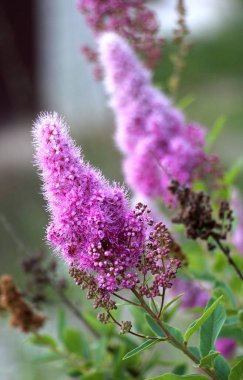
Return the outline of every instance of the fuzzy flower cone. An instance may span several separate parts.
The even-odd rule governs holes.
[[[115,184],[111,185],[104,179],[100,173],[85,162],[81,153],[69,136],[68,129],[63,120],[55,114],[41,114],[34,126],[33,131],[35,150],[35,159],[43,180],[43,192],[48,204],[51,220],[47,230],[47,239],[51,244],[65,259],[69,266],[74,266],[80,270],[95,274],[99,287],[108,293],[111,293],[119,288],[133,288],[137,282],[137,274],[136,269],[140,260],[145,238],[145,226],[143,216],[135,210],[130,210],[124,190]]]

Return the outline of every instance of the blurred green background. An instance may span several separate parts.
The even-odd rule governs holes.
[[[243,9],[243,1],[232,0],[236,5],[236,10],[232,14],[231,19],[218,30],[197,38],[192,38],[192,48],[187,58],[187,64],[182,76],[182,80],[178,97],[178,101],[188,94],[196,100],[185,110],[188,119],[198,121],[210,129],[218,117],[223,114],[226,118],[226,125],[213,150],[219,154],[222,160],[224,167],[228,167],[242,156],[243,146]],[[17,281],[22,282],[19,264],[21,257],[20,247],[22,243],[33,251],[47,247],[43,238],[47,217],[41,193],[39,180],[32,164],[31,129],[32,121],[35,117],[35,111],[39,112],[43,106],[43,99],[38,101],[38,95],[35,105],[25,109],[24,113],[18,112],[16,117],[13,117],[11,106],[1,121],[0,138],[0,213],[1,221],[0,228],[1,250],[0,263],[1,273],[10,273],[17,277]],[[66,378],[55,365],[43,367],[33,364],[31,357],[38,355],[38,352],[27,344],[27,338],[6,326],[6,320],[2,319],[0,323],[0,379],[7,380],[26,380],[53,379],[57,374],[60,380]],[[89,112],[91,116],[86,127],[91,133],[84,132],[83,127],[79,129],[78,119],[82,120],[82,113],[77,106],[76,112],[77,116],[72,125],[71,132],[81,146],[87,159],[94,165],[100,168],[108,178],[122,181],[120,162],[121,158],[113,143],[114,120],[111,114],[101,115],[99,128],[93,127],[92,119],[93,105],[91,100]],[[169,56],[174,48],[168,37],[165,42],[163,61],[157,70],[156,77],[165,86],[172,70]],[[81,65],[86,66],[86,62],[80,56],[80,77],[76,77],[78,83],[80,78],[80,91],[76,97],[77,104],[82,103],[86,93],[86,88],[81,85]],[[101,85],[95,83],[89,71],[89,80],[95,91],[102,92]],[[98,100],[101,108],[107,108],[107,102],[103,94]],[[243,172],[237,180],[237,185],[243,189]],[[49,321],[47,329],[51,330],[53,321]],[[58,111],[65,114],[65,110],[58,106]],[[82,42],[82,36],[77,35],[75,38]],[[220,8],[215,16],[220,18]],[[74,1],[72,7],[76,13]],[[79,23],[84,21],[79,17]],[[61,68],[65,70],[64,63]]]

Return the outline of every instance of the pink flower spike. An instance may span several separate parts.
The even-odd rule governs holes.
[[[121,37],[114,33],[104,33],[99,40],[99,48],[101,61],[103,65],[105,76],[105,86],[111,98],[110,102],[116,117],[116,129],[115,138],[117,146],[125,156],[123,168],[126,181],[135,193],[139,193],[151,198],[162,197],[166,203],[171,203],[172,199],[168,187],[172,179],[176,180],[183,185],[190,185],[194,179],[207,176],[215,164],[215,160],[204,152],[205,130],[199,125],[186,122],[183,113],[172,104],[168,97],[153,86],[151,80],[151,73],[142,65],[129,45]]]
[[[134,287],[138,280],[136,272],[142,253],[145,237],[145,224],[142,216],[137,216],[136,210],[130,211],[124,190],[115,184],[111,186],[98,171],[85,162],[81,153],[69,136],[67,127],[63,120],[55,113],[53,114],[41,114],[34,126],[33,131],[35,150],[35,159],[43,180],[43,188],[51,216],[51,221],[47,229],[47,238],[51,245],[58,250],[66,260],[69,265],[91,273],[97,274],[97,279],[101,288],[108,293],[118,289],[120,285],[127,288]]]

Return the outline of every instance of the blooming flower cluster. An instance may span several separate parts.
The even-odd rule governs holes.
[[[232,238],[232,242],[240,253],[243,255],[243,203],[237,190],[234,190],[232,194],[232,198],[231,203],[234,214],[236,218],[236,227],[233,233]]]
[[[152,228],[147,240],[145,250],[141,264],[140,270],[143,276],[143,280],[139,288],[140,293],[148,298],[153,298],[162,295],[160,290],[164,289],[171,288],[178,270],[181,266],[181,261],[170,254],[174,243],[169,232],[164,224],[161,221],[155,224],[151,221]],[[147,279],[150,278],[150,281]]]
[[[159,27],[154,12],[147,7],[146,1],[142,0],[78,0],[78,7],[85,17],[86,21],[94,33],[96,37],[101,33],[107,31],[116,31],[131,44],[144,60],[146,65],[152,68],[160,58],[161,54],[161,47],[163,40],[158,35]],[[88,46],[84,46],[83,51],[90,61],[97,62],[97,52]],[[96,66],[96,72],[99,76],[99,66]]]
[[[110,293],[119,288],[133,288],[138,280],[136,270],[139,264],[145,239],[145,225],[143,215],[136,210],[130,210],[123,190],[116,185],[110,186],[101,175],[84,161],[82,155],[69,136],[67,127],[57,114],[42,114],[36,122],[33,130],[36,152],[36,162],[41,172],[44,184],[44,192],[51,215],[51,222],[47,231],[47,238],[56,249],[62,253],[69,265],[89,273],[94,273],[99,287],[108,293]]]
[[[105,33],[99,40],[100,54],[105,73],[105,82],[108,93],[112,96],[111,103],[116,115],[117,128],[115,140],[118,146],[125,156],[124,167],[125,178],[127,182],[135,192],[148,197],[163,197],[164,201],[169,202],[171,196],[167,188],[172,179],[176,179],[182,184],[189,184],[193,178],[206,173],[211,169],[213,158],[206,155],[203,149],[205,141],[205,130],[197,124],[186,122],[183,113],[172,105],[169,99],[151,84],[151,73],[139,62],[133,51],[123,39],[114,33]]]

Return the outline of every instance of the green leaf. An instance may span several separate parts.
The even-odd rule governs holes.
[[[129,352],[124,356],[122,360],[125,360],[136,355],[141,352],[146,350],[156,344],[163,340],[160,339],[150,339],[144,342],[139,346]]]
[[[166,373],[162,375],[157,377],[146,379],[149,380],[208,380],[208,377],[206,377],[202,375],[195,374],[187,375],[178,375],[171,373]]]
[[[164,312],[174,303],[181,298],[184,294],[185,293],[182,293],[178,295],[169,302],[164,306],[163,311]]]
[[[215,360],[214,363],[214,367],[216,374],[220,380],[228,380],[228,379],[230,372],[230,368],[227,362],[223,356],[219,355],[218,355]]]
[[[221,281],[216,281],[215,286],[214,292],[213,293],[214,297],[219,297],[220,295],[224,295],[226,302],[230,303],[231,305],[231,306],[235,307],[236,305],[236,303],[234,295],[230,287],[225,283]]]
[[[242,359],[231,369],[229,377],[229,380],[243,380],[243,359]]]
[[[199,348],[195,346],[189,346],[188,349],[200,362],[201,359],[201,354]]]
[[[99,334],[102,328],[102,334],[109,336],[111,335],[115,328],[115,325],[111,323],[104,325],[105,324],[101,324],[101,322],[97,320],[96,316],[95,316],[90,312],[86,312],[83,316],[87,323],[95,330],[96,330]]]
[[[82,376],[81,379],[84,380],[105,380],[105,376],[104,372],[100,371],[98,371],[96,372],[88,373]]]
[[[216,120],[212,128],[208,134],[207,136],[206,147],[207,152],[209,152],[219,136],[222,131],[222,130],[225,125],[226,121],[226,117],[224,115],[220,115]]]
[[[243,163],[243,157],[239,158],[225,174],[223,179],[223,183],[228,186],[232,185],[233,184],[240,173],[242,169]]]
[[[173,374],[180,375],[184,375],[186,373],[187,369],[187,364],[183,363],[178,365],[173,369]]]
[[[45,334],[40,335],[40,334],[36,335],[33,335],[30,339],[29,341],[33,344],[37,345],[38,346],[49,348],[53,350],[56,350],[57,346],[57,344],[55,340],[50,336]]]
[[[212,351],[212,352],[207,355],[200,360],[199,367],[203,367],[207,366],[212,367],[212,363],[213,363],[215,358],[219,355],[219,352]]]
[[[200,350],[203,357],[209,354],[210,351],[215,349],[215,343],[218,336],[226,319],[226,315],[225,310],[222,304],[217,303],[209,317],[205,320],[201,327],[200,332]],[[207,306],[207,311],[216,303],[211,299],[210,299]]]
[[[99,341],[98,339],[97,345],[95,349],[95,361],[94,359],[95,366],[98,370],[100,368],[104,360],[104,358],[106,354],[107,341],[107,337],[103,336]]]
[[[193,333],[197,331],[207,319],[208,319],[223,297],[224,296],[220,296],[209,308],[207,308],[201,317],[195,321],[194,322],[194,323],[190,325],[186,332],[184,336],[184,341],[187,342]]]
[[[62,309],[60,309],[58,313],[57,320],[57,328],[58,338],[62,341],[63,341],[64,329],[65,331],[66,325],[66,320],[65,311]]]
[[[74,329],[70,328],[66,328],[63,334],[63,342],[66,348],[69,352],[74,353],[80,355],[82,355],[83,349],[83,343],[81,335],[79,331],[79,330]]]
[[[39,363],[41,364],[48,363],[59,360],[63,360],[63,358],[60,354],[56,353],[47,353],[49,354],[39,356],[33,359],[32,359],[34,363]]]
[[[195,101],[195,97],[191,95],[188,95],[184,97],[178,102],[178,107],[182,109],[182,110],[187,108]]]
[[[68,371],[68,375],[72,378],[79,378],[80,380],[80,377],[82,374],[83,373],[79,371],[81,370],[75,369],[70,369],[72,370]]]
[[[158,336],[165,339],[167,337],[165,333],[162,329],[150,315],[146,314],[145,317],[148,324],[152,331]],[[174,338],[182,343],[183,341],[183,337],[180,331],[176,328],[164,322],[163,323],[163,324],[168,331]],[[172,345],[174,343],[168,340]]]

